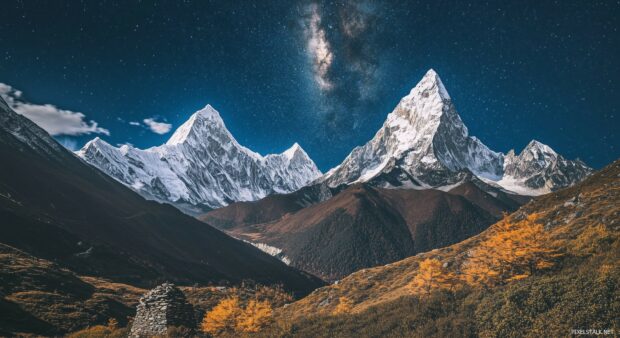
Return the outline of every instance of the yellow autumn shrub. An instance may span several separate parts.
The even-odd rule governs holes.
[[[202,331],[213,336],[218,336],[224,334],[247,333],[254,333],[259,331],[271,322],[273,312],[271,304],[269,301],[250,300],[244,308],[238,297],[229,297],[221,301],[210,311],[205,314],[201,326]]]
[[[239,332],[248,332],[250,333],[257,332],[271,321],[273,311],[269,302],[265,301],[250,300],[248,304],[240,314],[236,321],[236,330]]]
[[[233,332],[236,325],[236,322],[242,310],[240,306],[238,297],[231,297],[222,300],[210,311],[204,316],[201,326],[202,331],[214,335],[218,335],[227,332]]]
[[[350,312],[353,307],[353,302],[348,298],[344,296],[340,297],[339,296],[339,301],[333,312],[333,314],[345,314]]]
[[[429,295],[433,290],[446,289],[452,289],[456,284],[457,280],[454,273],[444,267],[442,262],[434,258],[428,258],[420,262],[417,274],[415,276],[409,284],[409,288],[415,293]]]

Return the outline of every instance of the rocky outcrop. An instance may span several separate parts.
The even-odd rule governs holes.
[[[148,337],[167,334],[171,327],[185,327],[193,330],[196,326],[193,308],[187,301],[182,291],[170,283],[164,283],[150,291],[141,298],[137,310],[130,332],[130,337]]]

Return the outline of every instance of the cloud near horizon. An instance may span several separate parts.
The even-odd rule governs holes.
[[[99,134],[110,135],[109,130],[98,126],[98,123],[92,120],[88,121],[85,120],[85,114],[59,108],[51,104],[38,104],[27,102],[22,98],[23,92],[3,83],[0,83],[0,95],[14,111],[28,118],[53,136],[65,135],[66,136],[75,136],[94,133]]]
[[[171,130],[172,126],[172,125],[167,123],[155,121],[155,119],[153,118],[148,118],[143,120],[144,124],[147,125],[152,132],[162,135],[167,133]]]

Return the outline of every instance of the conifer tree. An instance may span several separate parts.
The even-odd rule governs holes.
[[[241,310],[238,297],[231,297],[222,300],[210,311],[204,317],[201,327],[203,332],[214,335],[218,335],[227,332],[233,332],[238,318],[241,312]]]
[[[537,215],[533,214],[520,221],[512,222],[506,217],[495,226],[488,237],[482,241],[470,252],[469,257],[463,268],[465,279],[470,285],[480,285],[488,287],[503,283],[526,278],[540,270],[547,269],[555,265],[555,259],[562,255],[548,239],[541,224],[536,223]]]
[[[253,333],[259,331],[271,321],[272,317],[272,309],[271,304],[267,301],[263,301],[251,300],[237,319],[236,324],[236,328],[237,332],[246,332]]]
[[[456,283],[456,277],[454,273],[445,268],[439,259],[429,258],[420,262],[418,272],[409,285],[414,293],[429,295],[434,289],[452,289]]]

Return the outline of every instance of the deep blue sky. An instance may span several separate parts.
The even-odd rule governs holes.
[[[196,110],[209,103],[219,110],[225,122],[240,143],[260,153],[279,152],[298,141],[324,171],[339,163],[352,149],[370,139],[402,96],[406,95],[429,68],[437,69],[469,131],[495,151],[520,150],[534,137],[569,158],[579,158],[598,168],[619,157],[617,96],[620,89],[620,36],[618,29],[620,6],[616,1],[514,1],[501,4],[457,1],[412,2],[288,1],[199,1],[193,4],[174,1],[156,5],[146,2],[10,1],[3,4],[0,13],[0,81],[23,92],[20,100],[81,112],[111,133],[101,137],[113,144],[128,142],[143,148],[164,143],[172,133],[161,135],[127,122],[152,118],[170,123],[175,129]],[[96,133],[78,136],[58,136],[63,142],[80,146]]]

